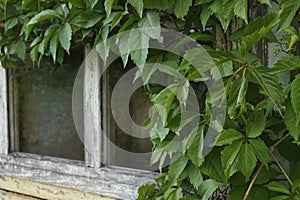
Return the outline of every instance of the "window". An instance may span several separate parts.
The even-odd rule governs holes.
[[[121,168],[113,166],[100,166],[103,156],[103,150],[107,144],[101,141],[101,135],[87,134],[101,129],[100,119],[107,120],[110,116],[103,112],[105,105],[100,106],[102,100],[104,104],[110,91],[109,84],[99,88],[96,83],[98,78],[97,71],[92,71],[90,63],[85,63],[84,76],[80,80],[82,87],[76,92],[83,94],[77,101],[82,106],[75,108],[82,115],[75,119],[82,123],[73,124],[72,111],[72,94],[73,84],[84,53],[79,49],[73,51],[74,55],[67,59],[64,68],[55,68],[45,65],[39,69],[24,66],[19,70],[5,70],[0,67],[0,112],[2,117],[0,121],[0,176],[8,181],[8,177],[19,178],[72,189],[119,199],[135,199],[137,195],[137,188],[142,184],[153,182],[156,175],[150,172]],[[110,133],[114,137],[122,132],[110,121],[104,129],[108,131],[118,130]],[[9,188],[9,185],[5,184],[7,188],[2,188],[15,192],[31,195],[30,188]],[[108,71],[104,79],[112,80],[113,71]],[[85,133],[78,136],[74,126]],[[50,199],[56,198],[55,193],[44,197]],[[102,98],[99,98],[100,92],[106,90]],[[84,149],[80,139],[89,147]],[[137,91],[136,96],[144,96],[141,92]],[[99,62],[96,56],[91,62]],[[31,74],[28,76],[21,76],[25,73]],[[123,166],[124,161],[116,165]],[[90,117],[91,111],[95,117]],[[136,101],[133,97],[132,104]],[[95,103],[89,104],[90,100]],[[41,193],[46,192],[39,189]],[[132,110],[136,109],[133,105]]]

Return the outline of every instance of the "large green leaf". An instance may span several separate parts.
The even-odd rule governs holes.
[[[290,101],[290,99],[289,98],[286,102],[286,108],[285,113],[284,117],[285,116],[284,120],[288,130],[293,138],[297,141],[299,140],[300,129],[300,125],[298,122],[297,124],[296,114],[294,110]]]
[[[59,37],[57,33],[57,31],[52,37],[50,41],[50,45],[49,50],[50,48],[50,53],[52,56],[54,63],[56,60],[56,56],[58,55],[56,55],[59,38],[58,40],[58,36]]]
[[[169,9],[173,6],[175,1],[173,0],[162,0],[164,1],[160,0],[144,0],[144,8],[151,9],[165,10]]]
[[[110,17],[111,12],[113,4],[114,4],[115,0],[105,0],[104,5],[107,17],[107,18]]]
[[[142,28],[142,32],[147,35],[151,38],[155,39],[160,40],[161,35],[160,30],[160,17],[158,12],[154,11],[147,11],[146,15],[142,18],[138,24],[139,27]]]
[[[271,191],[278,192],[282,193],[290,195],[289,194],[291,193],[289,189],[283,184],[279,182],[274,182],[276,181],[272,182],[266,185],[265,187],[266,187]]]
[[[255,139],[251,139],[250,138],[249,143],[253,148],[255,152],[255,154],[258,160],[263,163],[266,167],[268,167],[268,163],[270,160],[269,150],[265,143],[259,138]]]
[[[204,128],[202,126],[199,131],[198,131],[196,136],[194,140],[190,146],[187,152],[187,154],[189,158],[195,166],[200,167],[204,160],[203,149],[204,144],[203,135]]]
[[[225,173],[226,178],[228,181],[228,178],[234,174],[237,171],[236,160],[238,157],[238,155],[242,146],[243,140],[241,139],[234,142],[230,145],[226,146],[222,152],[221,153],[221,157],[222,167]]]
[[[214,144],[216,146],[221,146],[231,144],[235,141],[238,140],[242,139],[244,136],[238,131],[234,129],[226,129],[228,130],[223,130],[223,132],[217,136],[217,137]]]
[[[18,40],[20,41],[16,41],[18,42],[14,44],[13,47],[16,53],[20,59],[25,60],[26,50],[26,45],[24,41],[22,40]]]
[[[69,51],[71,44],[72,35],[72,31],[71,27],[69,23],[65,23],[58,31],[59,39],[59,41],[62,47],[69,53]]]
[[[279,59],[273,66],[270,70],[270,73],[273,74],[277,74],[283,72],[294,70],[300,69],[300,57],[298,56],[290,55],[288,56],[284,56]]]
[[[59,25],[55,24],[53,25],[52,25],[48,28],[44,34],[43,39],[40,45],[39,52],[42,54],[44,54],[44,52],[46,49],[48,45],[51,38],[55,32],[57,30],[58,26]]]
[[[191,183],[193,184],[194,188],[198,188],[203,181],[203,178],[199,168],[194,166],[195,165],[188,165],[188,170],[187,168],[189,178]]]
[[[74,6],[80,8],[84,8],[85,7],[84,0],[69,0],[70,3]]]
[[[199,192],[202,198],[200,199],[204,200],[208,200],[216,189],[223,185],[224,184],[219,183],[212,179],[207,179],[209,180],[205,180],[199,187]]]
[[[105,15],[94,12],[90,10],[89,11],[81,12],[72,19],[70,23],[73,25],[74,25],[81,28],[90,28],[96,25],[104,16]]]
[[[89,8],[93,9],[98,2],[100,0],[86,0],[86,4],[87,4]]]
[[[247,23],[248,21],[248,0],[236,0],[234,7],[234,11],[235,15],[242,19]]]
[[[258,68],[253,67],[249,67],[248,69],[249,71],[254,77],[263,90],[264,94],[270,98],[273,103],[277,106],[278,110],[282,116],[281,110],[282,108],[283,91],[282,87],[278,78],[278,77],[268,73],[267,70],[263,69],[258,70]]]
[[[203,30],[204,31],[206,27],[206,25],[211,15],[211,11],[208,9],[210,4],[206,4],[204,5],[203,5],[201,10],[200,17],[201,22]]]
[[[293,107],[296,114],[296,119],[295,123],[298,124],[299,124],[300,118],[300,74],[298,74],[293,81],[291,87],[291,102]]]
[[[234,12],[234,7],[235,1],[233,0],[221,0],[217,1],[213,1],[210,5],[209,8],[212,13],[218,18],[221,23],[223,29],[226,31],[232,19]]]
[[[42,11],[31,19],[28,23],[27,25],[36,24],[42,21],[53,18],[60,18],[59,14],[57,13],[53,10],[47,9]]]
[[[7,31],[11,29],[17,25],[18,23],[18,19],[15,17],[12,18],[6,21],[5,26],[5,31]]]
[[[241,149],[238,159],[238,168],[244,175],[247,181],[249,180],[249,178],[253,171],[256,165],[257,159],[255,153],[255,151],[251,145],[247,143],[245,143]]]
[[[172,104],[175,98],[175,93],[171,90],[168,88],[166,88],[160,92],[155,98],[153,101],[154,101],[155,105],[154,105],[158,112],[162,118],[163,119],[163,123],[166,124],[169,112]]]
[[[179,18],[183,19],[187,14],[189,10],[189,8],[192,4],[192,0],[175,0],[175,4],[174,13],[175,14],[177,18]]]
[[[168,176],[171,183],[171,185],[173,185],[177,183],[177,180],[181,174],[184,170],[188,162],[188,159],[182,156],[179,157],[173,161],[172,162],[169,167]]]
[[[246,133],[249,138],[255,138],[261,135],[266,125],[266,121],[263,110],[259,112],[255,112],[250,115],[247,121],[246,128]]]
[[[241,53],[242,56],[245,57],[250,49],[259,41],[272,30],[272,29],[278,22],[278,17],[277,13],[269,13],[261,17],[259,17],[252,21],[252,22],[245,26],[245,28],[243,32],[243,36],[241,40],[241,44],[239,49]]]
[[[205,160],[203,164],[201,165],[200,169],[203,174],[208,176],[213,179],[219,182],[225,182],[225,176],[222,167],[220,156],[220,151],[214,148],[209,154],[205,156]]]
[[[128,4],[129,3],[134,7],[138,14],[139,14],[140,18],[142,18],[143,10],[143,0],[128,0]]]
[[[278,32],[288,27],[291,23],[295,15],[295,14],[300,7],[300,1],[282,0],[280,0],[279,7],[281,9],[280,16],[280,21],[278,27]]]

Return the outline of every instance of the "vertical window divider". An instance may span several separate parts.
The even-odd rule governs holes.
[[[7,71],[0,65],[0,117],[0,154],[8,155],[9,141],[9,135],[8,116],[8,107],[7,84]]]
[[[101,103],[100,85],[99,83],[101,76],[101,70],[99,66],[100,60],[98,54],[94,51],[90,51],[89,49],[85,49],[84,73],[83,84],[83,111],[84,135],[85,157],[85,162],[87,166],[97,168],[101,167],[101,113],[100,109]]]

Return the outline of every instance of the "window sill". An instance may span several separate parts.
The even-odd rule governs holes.
[[[154,182],[157,175],[157,173],[150,172],[139,170],[135,170],[112,167],[104,167],[97,169],[86,167],[83,162],[51,157],[35,155],[23,153],[14,153],[7,155],[0,155],[0,185],[0,189],[2,189],[18,193],[26,191],[31,188],[36,188],[36,195],[32,195],[31,191],[28,195],[35,196],[39,194],[38,191],[43,189],[47,195],[53,194],[51,195],[68,194],[77,194],[75,198],[83,197],[84,200],[88,198],[84,195],[91,195],[95,197],[89,199],[107,199],[111,198],[120,199],[136,199],[138,194],[137,191],[141,185]],[[61,198],[57,196],[40,196],[47,199],[74,199],[68,196],[61,196]],[[31,185],[26,190],[27,185]],[[7,184],[8,182],[13,184]]]

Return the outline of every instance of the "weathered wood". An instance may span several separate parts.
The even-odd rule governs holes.
[[[81,200],[91,199],[98,200],[109,200],[112,198],[103,197],[99,195],[93,194],[62,187],[59,187],[42,183],[30,181],[18,178],[8,176],[4,175],[0,175],[0,188],[6,190],[13,192],[40,198],[50,200],[54,200],[58,199],[63,200],[72,200],[76,199]]]
[[[8,152],[8,142],[9,144],[8,137],[8,114],[7,91],[7,77],[6,70],[0,65],[0,117],[0,154],[7,154]]]
[[[41,198],[38,198],[27,196],[20,194],[19,194],[12,192],[1,190],[0,191],[0,200],[38,200]]]
[[[154,173],[140,170],[134,170],[108,167],[104,167],[97,169],[86,167],[83,162],[49,157],[28,154],[20,153],[16,153],[5,156],[0,156],[0,175],[8,176],[52,185],[60,187],[64,187],[108,197],[119,199],[124,199],[128,200],[137,198],[137,191],[140,186],[147,183],[153,183],[158,173]],[[0,183],[0,188],[4,185]]]
[[[83,93],[84,103],[83,101],[84,106],[83,111],[84,109],[84,137],[85,153],[85,157],[86,165],[92,167],[99,168],[101,165],[101,115],[100,108],[101,102],[99,82],[100,78],[99,57],[97,53],[93,51],[90,52],[86,49],[86,55],[84,73],[84,88]]]

